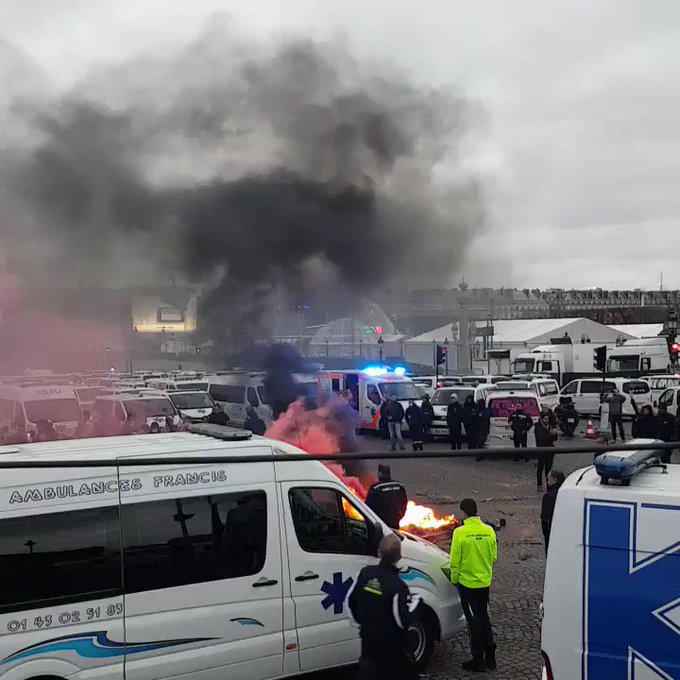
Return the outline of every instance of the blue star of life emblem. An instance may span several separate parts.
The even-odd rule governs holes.
[[[371,407],[370,411],[371,417],[374,417],[377,411],[376,411],[375,407]]]
[[[342,572],[334,572],[332,583],[324,581],[321,587],[321,592],[327,594],[321,603],[325,610],[333,606],[334,610],[334,614],[341,614],[343,611],[345,599],[353,582],[353,578],[349,577],[343,581]]]

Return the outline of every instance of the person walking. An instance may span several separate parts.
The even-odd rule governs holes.
[[[351,624],[360,626],[361,651],[357,676],[358,680],[417,680],[419,675],[408,652],[407,632],[420,601],[419,596],[412,596],[407,586],[399,575],[398,563],[401,559],[401,542],[393,533],[381,539],[379,550],[380,563],[364,567],[359,573],[347,594],[346,603]]]
[[[450,582],[458,587],[461,603],[468,626],[470,638],[471,658],[462,665],[464,670],[476,672],[496,669],[496,647],[489,615],[489,597],[493,566],[497,559],[497,542],[493,528],[483,523],[478,515],[476,501],[468,498],[461,501],[460,508],[464,516],[463,524],[453,531],[450,553]]]
[[[549,424],[549,419],[547,415],[543,415],[537,420],[534,431],[536,443],[536,446],[540,448],[554,447],[555,435]],[[537,459],[537,491],[543,491],[542,477],[544,472],[546,479],[546,487],[549,473],[552,468],[554,457],[554,453],[539,453]]]
[[[421,409],[423,413],[424,427],[424,441],[428,442],[430,437],[429,432],[434,420],[434,410],[429,394],[426,393],[423,397],[421,404]]]
[[[456,450],[462,449],[462,407],[455,394],[451,394],[446,416],[447,425],[449,429],[451,449]]]
[[[526,452],[528,433],[533,426],[533,422],[530,416],[527,415],[521,407],[508,416],[508,422],[513,433],[513,442],[514,448],[519,450],[521,448],[525,449],[524,458],[525,462],[528,462],[528,456]],[[514,458],[515,463],[520,460],[519,451]]]
[[[658,425],[658,437],[665,442],[676,442],[678,438],[678,420],[673,414],[669,413],[665,404],[660,404],[658,408],[658,413],[657,417]],[[663,452],[661,459],[663,463],[670,463],[673,450],[669,449]]]
[[[617,442],[617,427],[622,442],[625,441],[622,410],[625,397],[619,393],[617,388],[613,388],[605,397],[604,401],[609,405],[609,418],[612,437],[613,441]]]
[[[385,410],[387,418],[390,441],[391,447],[391,451],[395,452],[398,441],[400,451],[405,451],[405,446],[402,433],[402,425],[405,415],[403,407],[396,399],[396,395],[392,394]]]
[[[544,536],[545,550],[547,556],[553,517],[557,496],[559,489],[565,481],[565,477],[564,473],[558,470],[551,470],[547,480],[547,490],[542,499],[541,513],[540,517],[542,530]]]
[[[366,503],[391,529],[398,529],[400,521],[406,512],[407,504],[407,493],[403,484],[392,479],[390,466],[381,463],[378,468],[378,481],[370,486],[366,498]]]
[[[406,409],[405,416],[409,429],[412,441],[412,445],[413,451],[423,451],[425,435],[424,434],[424,417],[422,409],[416,403],[414,399],[410,399],[408,408]]]

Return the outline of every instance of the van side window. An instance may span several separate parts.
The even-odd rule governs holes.
[[[660,395],[659,400],[659,405],[664,405],[668,407],[672,404],[673,400],[673,390],[666,390]],[[680,395],[680,392],[677,393]]]
[[[259,402],[256,390],[254,387],[247,387],[247,399],[250,404],[255,408],[259,407]]]
[[[331,382],[331,386],[332,392],[339,392],[340,390],[340,380],[336,378],[333,378]]]
[[[576,394],[578,386],[578,381],[574,381],[570,383],[562,390],[563,395],[564,394]]]
[[[210,394],[215,401],[243,404],[245,400],[245,386],[238,386],[215,384],[210,385]]]
[[[296,488],[290,490],[289,497],[292,516],[296,534],[300,546],[305,552],[366,555],[369,551],[368,526],[365,518],[341,493],[334,489],[324,488]]]
[[[376,385],[372,384],[367,384],[367,398],[373,403],[377,405],[381,405],[382,401]]]
[[[0,523],[0,575],[0,613],[54,606],[59,604],[111,597],[122,593],[120,550],[120,531],[117,506],[4,519]]]
[[[581,384],[581,394],[600,394],[603,390],[603,385],[601,381],[593,380],[589,381],[584,380]],[[615,384],[610,382],[604,382],[604,390],[605,394],[615,388]]]
[[[267,507],[265,491],[255,491],[200,497],[194,497],[126,505],[121,508],[124,561],[125,593],[149,591],[198,583],[255,575],[263,569],[266,557],[267,525]]]
[[[646,382],[642,381],[623,383],[623,392],[627,394],[645,394],[650,392],[649,386]]]

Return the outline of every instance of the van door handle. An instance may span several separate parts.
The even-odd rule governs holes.
[[[277,580],[269,579],[263,577],[259,579],[259,580],[252,584],[252,587],[262,587],[273,586],[279,583]]]
[[[300,582],[318,579],[320,575],[310,572],[312,571],[308,571],[301,575],[296,577],[294,581]]]

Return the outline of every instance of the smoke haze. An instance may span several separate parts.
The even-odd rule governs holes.
[[[168,282],[171,276],[206,284],[211,292],[206,299],[214,317],[232,322],[254,316],[273,292],[346,291],[348,295],[367,294],[385,284],[442,285],[455,273],[483,219],[479,186],[463,169],[459,154],[472,118],[472,107],[452,92],[421,89],[385,65],[361,64],[339,44],[324,45],[301,39],[267,47],[240,38],[229,23],[218,19],[180,53],[140,58],[92,75],[66,95],[22,98],[5,106],[6,129],[22,129],[21,137],[4,138],[0,168],[0,235],[6,270],[41,283],[119,285],[149,281]]]

